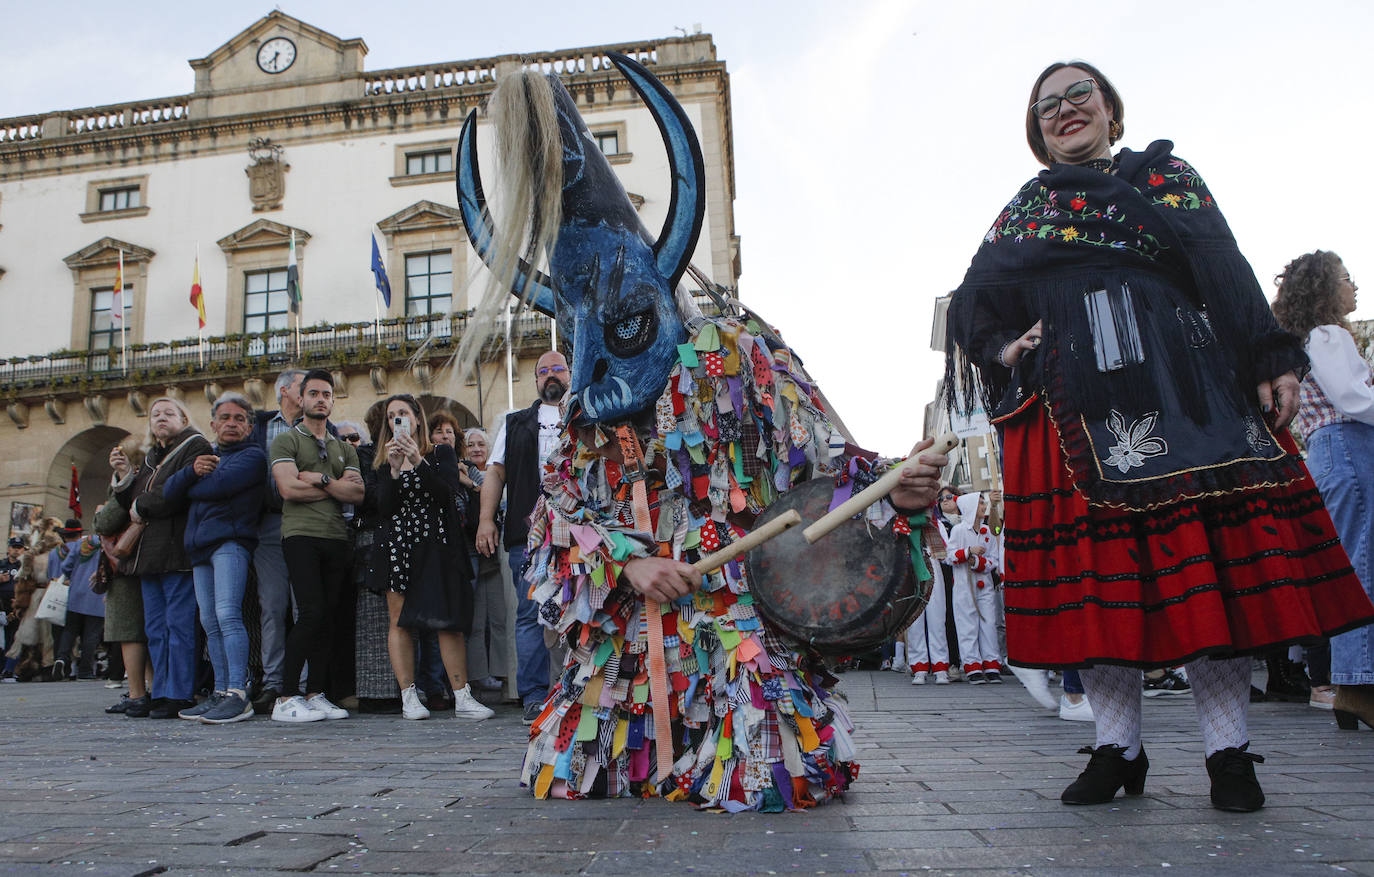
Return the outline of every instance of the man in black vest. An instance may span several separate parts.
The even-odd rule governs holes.
[[[476,542],[479,551],[489,557],[497,551],[498,531],[495,520],[503,488],[508,492],[503,538],[518,597],[518,610],[516,622],[517,687],[524,709],[524,724],[532,724],[548,694],[550,656],[538,617],[538,607],[530,598],[519,576],[524,564],[528,519],[539,497],[542,464],[558,442],[560,423],[558,404],[570,386],[570,374],[565,357],[553,350],[541,356],[536,365],[536,387],[539,398],[527,408],[507,414],[493,444],[481,492],[480,522]]]

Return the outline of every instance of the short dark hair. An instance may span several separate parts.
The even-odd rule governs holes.
[[[1047,78],[1060,69],[1071,68],[1083,70],[1094,80],[1109,105],[1112,119],[1120,126],[1114,137],[1109,131],[1109,144],[1115,144],[1124,133],[1124,103],[1115,88],[1100,70],[1090,63],[1079,61],[1055,62],[1042,71],[1032,86],[1026,112],[1026,137],[1031,150],[1039,162],[1048,167],[1053,161],[1045,144],[1038,120],[1031,108],[1039,99],[1039,89]]]
[[[305,372],[300,385],[302,393],[310,381],[317,380],[323,381],[333,389],[334,383],[332,375],[328,370],[316,368]]]

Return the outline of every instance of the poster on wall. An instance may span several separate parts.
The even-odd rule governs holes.
[[[16,501],[12,503],[10,519],[9,538],[20,538],[27,539],[42,514],[42,505]]]

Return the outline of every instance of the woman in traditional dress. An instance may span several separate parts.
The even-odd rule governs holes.
[[[1124,104],[1108,80],[1093,65],[1077,62],[1050,65],[1033,83],[1025,128],[1032,153],[1048,168],[1027,183],[995,219],[950,305],[948,391],[967,406],[981,385],[1003,439],[1006,483],[1005,594],[1010,660],[1029,667],[1080,668],[1096,717],[1097,740],[1086,770],[1061,795],[1066,804],[1105,803],[1120,789],[1141,794],[1148,764],[1140,736],[1141,669],[1186,665],[1195,695],[1214,807],[1234,811],[1257,810],[1263,802],[1246,725],[1251,654],[1279,644],[1306,642],[1370,622],[1374,609],[1353,573],[1322,502],[1285,429],[1298,407],[1298,376],[1308,369],[1300,342],[1277,325],[1214,200],[1198,173],[1161,140],[1140,151],[1109,149],[1123,134]]]
[[[1308,450],[1308,465],[1367,594],[1374,585],[1374,505],[1374,470],[1367,464],[1374,459],[1374,394],[1370,367],[1357,348],[1347,315],[1355,310],[1357,287],[1338,255],[1319,250],[1290,261],[1279,278],[1279,291],[1273,309],[1280,325],[1304,340],[1313,370],[1301,384],[1301,403],[1295,424]],[[1367,626],[1338,635],[1331,640],[1330,681],[1338,687],[1334,704],[1340,728],[1354,730],[1359,719],[1374,728],[1374,626]]]

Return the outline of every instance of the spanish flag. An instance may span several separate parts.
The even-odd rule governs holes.
[[[198,311],[199,329],[204,329],[206,325],[206,313],[202,288],[199,277],[198,255],[195,262],[193,277],[193,281],[190,293],[190,302]]]

